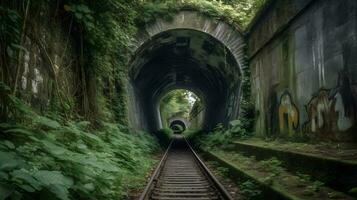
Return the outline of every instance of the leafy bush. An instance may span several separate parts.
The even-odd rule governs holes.
[[[158,149],[157,141],[148,133],[138,133],[126,134],[115,124],[103,122],[100,130],[90,130],[90,123],[86,121],[77,122],[73,121],[62,122],[43,116],[38,115],[19,100],[12,97],[15,106],[18,112],[22,112],[23,123],[8,122],[0,124],[1,137],[0,144],[0,200],[9,197],[16,199],[112,199],[125,198],[129,190],[137,187],[144,182],[146,173],[154,162],[147,155]]]
[[[227,146],[232,141],[233,137],[232,133],[228,130],[225,130],[225,129],[222,124],[218,124],[213,130],[213,131],[208,134],[203,138],[201,138],[201,145],[202,145],[207,148],[222,147]]]
[[[229,23],[234,24],[238,24],[243,26],[247,26],[247,25],[258,10],[265,2],[265,0],[250,0],[228,1],[204,0],[147,0],[143,3],[141,12],[142,16],[138,19],[139,23],[149,23],[153,21],[159,17],[163,17],[167,19],[170,19],[174,13],[179,11],[183,9],[190,10],[195,10],[213,18],[222,19]]]
[[[243,200],[256,200],[263,199],[262,196],[262,192],[257,185],[253,182],[248,180],[240,184],[241,193],[243,197]]]
[[[186,131],[185,133],[186,137],[194,143],[208,149],[219,147],[221,148],[225,148],[230,147],[230,145],[235,138],[247,138],[252,136],[253,134],[245,128],[244,124],[239,120],[233,120],[235,121],[231,121],[229,127],[225,128],[222,124],[218,124],[212,131],[208,133],[201,131]]]
[[[168,146],[170,142],[173,135],[173,131],[172,130],[168,128],[165,128],[160,130],[156,133],[156,137],[157,137],[159,141],[162,146]]]

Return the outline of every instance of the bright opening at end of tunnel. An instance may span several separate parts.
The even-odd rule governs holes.
[[[176,133],[181,133],[190,127],[192,119],[197,116],[197,112],[201,112],[204,108],[203,102],[200,97],[193,92],[188,90],[182,89],[176,89],[171,91],[164,95],[160,101],[159,106],[159,110],[161,122],[161,126],[166,129],[168,128],[172,129]],[[192,123],[192,125],[196,128],[200,125]]]
[[[240,101],[242,94],[241,88],[243,87],[241,68],[239,60],[239,55],[233,54],[228,43],[217,37],[206,32],[192,29],[179,28],[164,31],[156,34],[141,43],[131,61],[130,76],[130,86],[135,104],[131,106],[132,119],[134,125],[149,132],[154,132],[169,126],[167,123],[167,117],[160,109],[160,102],[163,97],[171,91],[179,89],[185,89],[190,91],[200,97],[204,102],[204,109],[198,107],[191,118],[185,117],[190,120],[190,125],[194,124],[194,128],[208,131],[213,129],[219,123],[226,125],[232,120],[238,118]],[[190,108],[194,105],[188,99],[186,116]]]

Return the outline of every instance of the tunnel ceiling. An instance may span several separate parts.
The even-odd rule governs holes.
[[[149,41],[142,45],[136,54],[132,62],[130,74],[133,84],[138,94],[148,118],[153,119],[157,121],[157,106],[160,98],[172,89],[187,89],[196,93],[204,102],[206,109],[206,115],[213,114],[212,109],[216,105],[222,105],[222,110],[218,111],[216,110],[215,117],[208,117],[204,120],[208,123],[215,123],[218,118],[224,118],[224,110],[229,94],[230,88],[236,87],[239,82],[239,68],[234,58],[228,49],[216,39],[209,35],[198,31],[182,29],[177,29],[164,32],[154,37]],[[152,122],[157,126],[158,122]]]

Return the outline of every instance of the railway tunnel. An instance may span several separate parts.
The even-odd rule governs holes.
[[[161,98],[171,91],[177,89],[183,89],[194,92],[202,100],[204,107],[203,111],[204,115],[200,128],[204,130],[210,130],[219,123],[227,124],[231,120],[236,118],[239,113],[239,98],[241,97],[242,63],[244,41],[242,36],[238,29],[235,29],[230,25],[207,18],[195,12],[183,11],[176,15],[175,19],[171,22],[161,21],[160,20],[151,26],[146,28],[138,37],[140,41],[131,62],[130,75],[130,93],[134,102],[131,113],[137,113],[131,119],[133,126],[149,131],[156,131],[162,128],[162,124],[159,109],[159,103]],[[146,39],[142,39],[144,34],[148,35]]]
[[[230,194],[234,199],[341,199],[348,200],[357,198],[357,72],[357,50],[357,0],[270,0],[260,6],[244,9],[221,3],[228,2],[241,5],[245,1],[185,0],[151,0],[71,1],[67,0],[45,1],[17,1],[5,0],[0,2],[0,133],[0,199],[48,199],[127,199],[128,195],[137,197],[142,185],[147,185],[141,196],[147,199],[229,199]],[[166,112],[181,101],[170,102],[165,98],[171,94],[194,94],[199,100],[189,108],[190,112]],[[241,13],[252,15],[240,29]],[[182,134],[172,134],[167,130],[158,130],[164,128],[179,130],[190,129]],[[160,146],[167,149],[158,162]],[[186,118],[169,121],[183,113]],[[246,2],[264,2],[260,0],[250,0]],[[145,182],[152,171],[151,180]],[[259,197],[250,197],[251,192]],[[225,124],[213,129],[219,123]],[[191,91],[181,93],[176,90]],[[225,173],[211,174],[216,171]]]
[[[178,119],[174,119],[176,120],[172,120],[169,125],[169,128],[175,133],[181,134],[182,133],[189,128],[189,124],[186,124],[184,120]]]

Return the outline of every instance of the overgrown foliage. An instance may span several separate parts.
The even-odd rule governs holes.
[[[117,121],[125,123],[127,118],[125,110],[125,85],[127,70],[127,64],[130,57],[130,44],[132,37],[136,31],[136,27],[134,21],[137,15],[136,11],[139,6],[138,1],[112,0],[105,1],[70,1],[64,5],[64,9],[74,17],[76,24],[74,34],[80,38],[80,61],[82,84],[86,87],[82,87],[83,98],[82,99],[82,107],[85,115],[91,117],[98,117],[98,114],[106,117],[102,111],[108,109],[113,110]]]
[[[253,181],[247,180],[239,185],[239,187],[243,196],[242,200],[259,200],[263,199],[263,195],[261,189]]]
[[[165,95],[160,102],[160,112],[164,127],[168,127],[169,125],[165,123],[169,118],[173,117],[177,117],[188,118],[193,104],[198,98],[195,94],[191,92],[186,90],[178,89],[179,90],[174,90]]]
[[[169,20],[173,14],[181,10],[193,10],[198,11],[210,17],[226,21],[226,22],[236,26],[246,27],[251,20],[254,15],[261,7],[265,2],[265,0],[227,0],[223,1],[219,0],[144,0],[143,6],[141,8],[142,17],[137,20],[139,24],[149,23],[153,21],[159,17],[165,18]]]
[[[148,133],[124,133],[121,127],[115,124],[102,122],[100,130],[91,130],[89,121],[70,121],[62,122],[37,114],[20,100],[13,96],[9,95],[7,100],[12,110],[21,116],[22,119],[0,124],[0,200],[9,197],[13,199],[114,199],[120,198],[125,199],[130,189],[136,188],[145,182],[145,174],[153,164],[153,160],[148,155],[159,149],[156,140]]]
[[[155,134],[158,139],[158,140],[161,145],[161,146],[166,147],[168,146],[171,141],[173,135],[173,131],[172,130],[168,128],[165,128],[160,130],[156,133]]]
[[[59,86],[55,84],[56,93],[52,96],[51,103],[60,102],[59,106],[54,106],[54,109],[60,109],[60,113],[66,112],[81,111],[78,113],[92,122],[99,118],[127,123],[126,98],[127,65],[131,55],[131,41],[136,32],[137,28],[160,17],[168,18],[177,11],[184,9],[195,10],[214,18],[218,18],[234,25],[240,24],[244,25],[248,23],[254,14],[263,3],[263,0],[226,1],[204,0],[147,0],[143,1],[135,0],[131,1],[121,0],[91,1],[57,0],[41,1],[26,0],[21,3],[6,0],[1,5],[1,52],[2,56],[1,71],[2,81],[9,85],[14,94],[18,92],[18,86],[21,80],[23,54],[26,50],[24,39],[30,34],[29,19],[35,19],[40,16],[36,13],[50,10],[52,19],[48,19],[48,21],[62,20],[69,30],[69,37],[74,38],[77,43],[76,79],[78,84],[78,90],[76,90],[76,102],[64,94]],[[50,49],[48,45],[44,44],[43,49]],[[53,60],[54,55],[46,55]],[[53,74],[55,83],[57,77]]]
[[[248,128],[244,126],[249,122],[241,122],[247,120],[252,120],[243,118],[241,120],[237,120],[231,121],[228,128],[224,127],[222,124],[218,124],[212,131],[208,133],[203,131],[194,131],[190,130],[185,132],[186,137],[193,142],[198,145],[205,149],[223,148],[227,148],[231,147],[232,142],[236,139],[245,139],[253,136],[255,134],[251,130],[247,129]]]
[[[126,97],[127,65],[131,55],[131,41],[138,27],[146,23],[150,23],[158,17],[170,18],[171,14],[183,9],[193,9],[215,18],[223,19],[229,23],[246,25],[258,6],[259,0],[229,1],[197,0],[164,1],[116,0],[95,1],[75,0],[27,0],[19,1],[5,0],[0,3],[0,118],[2,122],[0,128],[0,200],[9,197],[13,199],[112,199],[125,198],[128,190],[137,187],[142,181],[153,162],[148,155],[158,149],[156,140],[148,134],[138,133],[130,133],[127,127]],[[49,107],[45,112],[34,111],[22,98],[24,91],[19,87],[24,69],[24,55],[27,51],[26,37],[38,42],[41,55],[47,59],[53,85],[48,101]],[[33,22],[39,19],[46,20],[47,23],[57,22],[68,32],[67,41],[73,41],[75,49],[74,61],[69,64],[73,71],[75,82],[77,86],[74,97],[67,94],[58,82],[58,76],[55,72],[55,55],[51,54],[51,46],[40,38],[41,34],[32,34]],[[223,129],[216,129],[217,134],[213,134],[205,143],[211,146],[225,143],[234,132],[228,130],[226,138],[213,138]],[[171,133],[166,131],[165,138],[169,137]],[[51,13],[47,16],[43,18],[42,13]],[[65,57],[65,54],[56,56]]]

